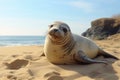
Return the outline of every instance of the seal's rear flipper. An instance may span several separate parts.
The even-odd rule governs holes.
[[[100,48],[98,56],[99,55],[101,55],[107,58],[113,58],[118,60],[120,59],[106,52],[101,49]]]
[[[102,63],[107,64],[107,62],[105,61],[94,60],[89,58],[90,57],[87,57],[83,51],[79,51],[77,54],[76,53],[74,57],[77,62],[82,63],[89,63],[87,64],[92,63]]]

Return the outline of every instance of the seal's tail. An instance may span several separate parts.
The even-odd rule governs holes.
[[[107,58],[113,58],[118,60],[120,59],[108,53],[101,49],[99,49],[99,54],[97,55],[101,55]]]

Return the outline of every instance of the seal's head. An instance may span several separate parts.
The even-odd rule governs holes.
[[[71,32],[69,26],[65,23],[58,21],[56,22],[52,23],[54,24],[49,25],[48,35],[52,41],[57,41],[63,39],[68,36],[69,36],[69,35]]]

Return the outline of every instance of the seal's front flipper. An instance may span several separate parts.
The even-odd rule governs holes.
[[[83,63],[102,63],[107,64],[107,62],[106,61],[102,61],[94,60],[88,57],[86,56],[88,55],[84,55],[86,54],[82,51],[80,51],[76,54],[75,55],[75,60],[80,63],[82,62]]]

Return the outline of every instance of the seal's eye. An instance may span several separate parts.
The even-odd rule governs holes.
[[[49,28],[51,28],[55,25],[50,25]]]
[[[66,34],[67,30],[66,27],[65,29],[64,27],[63,30]]]

